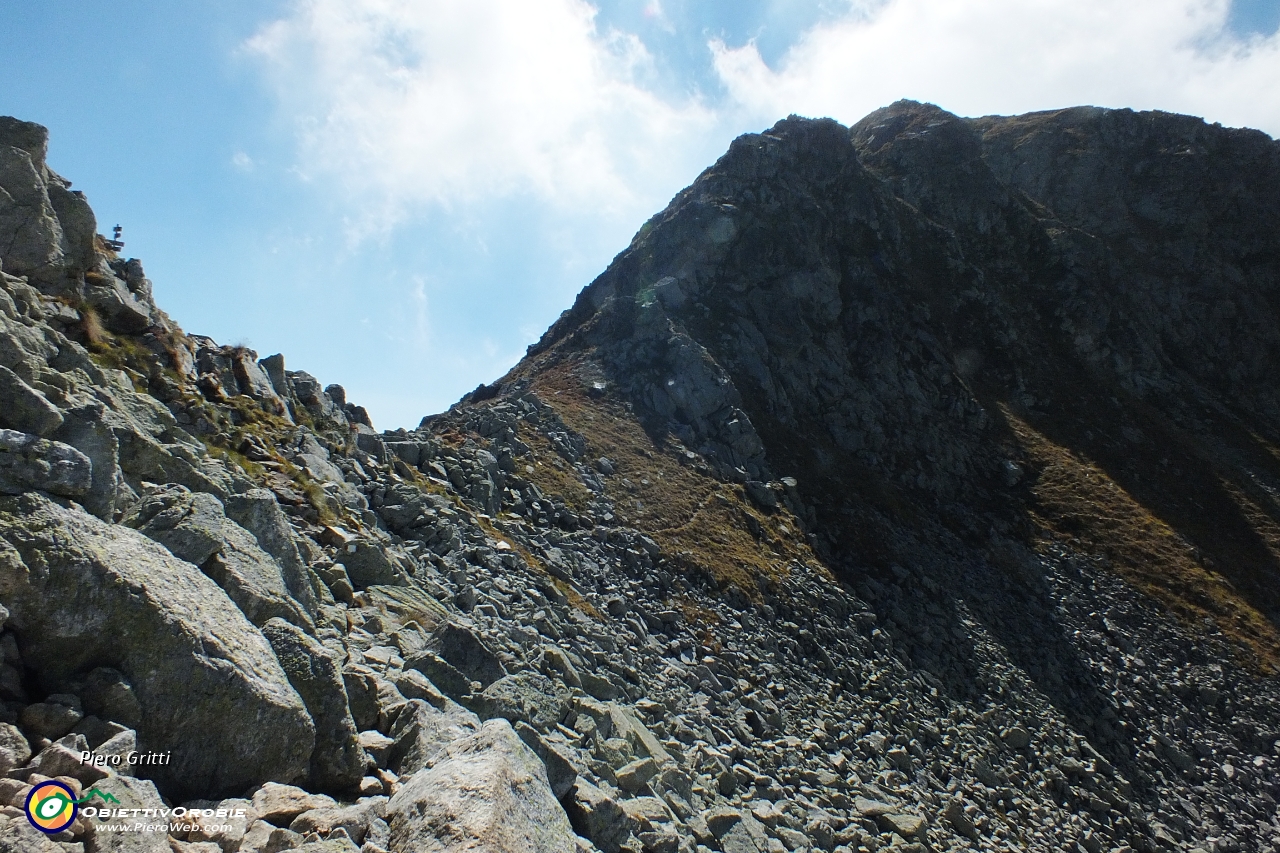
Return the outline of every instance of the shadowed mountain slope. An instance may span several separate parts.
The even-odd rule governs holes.
[[[794,476],[817,514],[814,530],[823,557],[857,566],[903,560],[908,541],[984,551],[1010,540],[1039,549],[1056,540],[1109,562],[1124,577],[1188,619],[1210,618],[1270,666],[1276,664],[1277,576],[1277,386],[1280,334],[1275,302],[1280,281],[1280,149],[1262,133],[1215,128],[1182,116],[1082,108],[1013,118],[960,119],[931,106],[905,102],[869,115],[850,131],[833,122],[789,118],[762,135],[745,137],[654,220],[546,335],[512,376],[534,375],[559,358],[586,357],[631,402],[655,439],[678,438],[747,480]]]

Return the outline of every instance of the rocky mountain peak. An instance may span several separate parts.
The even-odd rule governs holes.
[[[1248,601],[1252,627],[1273,642],[1273,558],[1260,550],[1242,561],[1240,538],[1255,506],[1270,507],[1264,491],[1246,499],[1210,480],[1225,478],[1247,491],[1261,467],[1274,471],[1276,324],[1277,145],[1263,134],[1215,127],[1184,116],[1082,108],[1010,118],[962,119],[931,105],[903,101],[871,114],[849,130],[829,120],[788,118],[762,134],[745,136],[649,224],[553,328],[514,375],[535,374],[558,357],[584,357],[631,403],[654,437],[672,436],[745,481],[794,476],[823,519],[816,525],[822,554],[894,562],[897,544],[920,535],[935,545],[953,535],[968,546],[1008,536],[1031,544],[1052,533],[1079,539],[1146,574],[1149,536],[1102,530],[1086,516],[1113,516],[1119,507],[1099,494],[1069,509],[1037,486],[1059,455],[1103,468],[1108,488],[1166,523],[1183,550],[1228,571],[1232,609]],[[930,516],[902,527],[903,508]],[[1149,571],[1151,585],[1166,587],[1162,569]],[[1172,604],[1181,594],[1165,587],[1158,593]]]

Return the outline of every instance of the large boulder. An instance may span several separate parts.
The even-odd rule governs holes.
[[[375,585],[394,585],[406,583],[403,574],[392,561],[386,551],[379,543],[365,540],[357,540],[348,545],[345,552],[341,554],[342,563],[352,584],[356,590],[362,590]]]
[[[566,799],[566,805],[572,825],[581,835],[589,839],[604,853],[619,853],[621,846],[628,838],[635,827],[634,822],[617,800],[586,779],[578,779],[573,787],[571,796]]]
[[[69,849],[54,841],[50,837],[34,827],[26,816],[15,811],[14,814],[0,813],[0,853],[65,853]]]
[[[350,709],[339,660],[319,642],[283,619],[273,618],[263,626],[262,633],[271,645],[291,684],[302,698],[316,726],[316,743],[310,762],[310,783],[313,788],[338,792],[355,790],[364,774],[365,756]]]
[[[570,693],[562,685],[537,672],[527,671],[505,676],[487,687],[473,703],[476,710],[483,718],[501,717],[513,723],[523,719],[540,731],[549,731],[564,719],[570,707]]]
[[[42,689],[52,693],[101,665],[117,669],[132,687],[141,711],[137,732],[138,750],[170,753],[169,762],[140,768],[170,797],[233,795],[267,780],[290,781],[305,777],[315,741],[314,724],[265,640],[216,584],[194,567],[132,529],[107,524],[79,509],[63,507],[39,494],[0,498],[0,601],[11,613],[8,626],[14,630],[26,665],[40,676]]]
[[[446,621],[437,628],[430,642],[431,651],[469,678],[480,682],[485,688],[507,675],[504,666],[473,625],[465,621]]]
[[[313,630],[313,620],[304,607],[292,595],[281,568],[272,557],[260,548],[252,534],[228,519],[223,529],[224,537],[223,547],[202,566],[203,570],[220,585],[241,608],[253,623],[260,626],[272,618],[279,617],[309,630]]]
[[[312,631],[314,627],[312,617],[305,607],[294,598],[281,565],[261,548],[255,535],[226,517],[222,502],[212,495],[190,491],[178,484],[149,488],[122,522],[165,546],[176,556],[196,565],[221,586],[249,620],[260,627],[276,616]],[[294,585],[315,608],[314,594],[304,576],[301,580],[294,577]]]
[[[260,547],[274,558],[280,567],[282,579],[291,597],[301,605],[307,613],[314,617],[318,607],[318,601],[307,566],[300,553],[295,535],[274,494],[266,489],[251,489],[244,493],[229,496],[223,504],[227,517],[252,533]]]
[[[108,272],[98,272],[89,279],[85,291],[85,300],[96,311],[106,327],[112,331],[127,334],[136,334],[145,330],[153,324],[154,318],[151,307],[129,290],[125,282]]]
[[[40,490],[67,497],[80,497],[89,491],[92,481],[92,468],[89,458],[73,447],[60,442],[44,440],[28,434],[7,429],[0,429],[0,494],[20,494],[27,491]]]
[[[0,413],[0,423],[10,428],[40,436],[49,435],[61,426],[64,419],[58,409],[40,392],[7,367],[0,365],[0,398],[5,404]]]
[[[541,761],[517,736],[505,720],[487,721],[477,733],[454,742],[430,766],[414,774],[387,803],[387,820],[391,828],[390,853],[448,853],[481,850],[491,853],[573,853],[577,848],[574,832],[563,809],[553,796]]]
[[[171,853],[167,835],[164,831],[130,831],[110,830],[110,826],[145,824],[165,824],[165,819],[159,815],[166,806],[152,781],[113,775],[96,786],[119,800],[119,805],[112,804],[111,808],[156,810],[136,819],[131,816],[123,819],[100,817],[84,819],[91,827],[88,849],[96,853]]]
[[[444,696],[438,695],[433,698],[411,698],[395,717],[389,733],[393,741],[386,765],[401,775],[415,772],[428,765],[439,752],[450,744],[470,735],[480,728],[480,720],[476,715]]]

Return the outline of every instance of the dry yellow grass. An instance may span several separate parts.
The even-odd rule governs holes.
[[[1083,549],[1105,554],[1118,574],[1137,589],[1150,596],[1197,630],[1208,617],[1225,635],[1256,656],[1255,663],[1272,672],[1280,668],[1280,631],[1224,576],[1206,565],[1197,548],[1116,482],[1100,465],[1053,442],[1004,408],[1005,417],[1026,456],[1039,471],[1031,490],[1033,500],[1028,513],[1040,526],[1060,538],[1076,541]],[[1254,524],[1276,527],[1269,519],[1255,511]],[[1240,492],[1235,492],[1243,507],[1249,503]]]
[[[817,563],[796,519],[784,508],[767,514],[752,505],[738,485],[724,483],[697,470],[681,448],[655,441],[622,402],[609,398],[589,399],[581,374],[591,371],[581,354],[552,366],[544,365],[534,377],[533,390],[554,409],[567,426],[587,438],[587,458],[608,457],[617,471],[603,480],[620,522],[643,530],[683,569],[705,572],[724,588],[735,585],[753,599],[760,596],[760,578],[781,579],[792,561]],[[539,454],[542,462],[530,477],[543,491],[561,495],[572,505],[571,497],[584,500],[589,495],[570,468],[548,463],[546,454]],[[759,538],[751,532],[754,525],[760,532]]]

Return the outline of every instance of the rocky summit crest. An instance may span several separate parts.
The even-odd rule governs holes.
[[[1266,135],[1176,115],[1087,108],[974,120],[903,100],[853,125],[794,117],[743,138],[648,224],[508,374],[413,429],[379,433],[342,389],[247,350],[183,332],[156,305],[140,262],[117,257],[83,198],[45,165],[45,129],[0,118],[0,804],[0,850],[358,851],[474,850],[627,853],[927,850],[1270,850],[1279,845],[1280,403],[1273,378],[1280,366],[1280,147]],[[125,834],[89,815],[47,837],[22,814],[28,793],[48,777],[113,793],[127,808],[221,810],[226,819]]]

